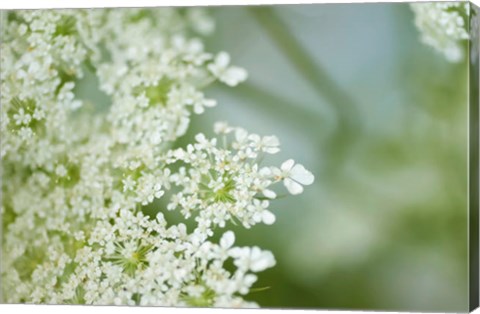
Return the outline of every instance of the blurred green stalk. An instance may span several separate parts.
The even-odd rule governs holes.
[[[259,24],[263,28],[280,50],[297,70],[312,86],[318,95],[332,105],[337,115],[337,124],[335,129],[327,144],[328,151],[326,155],[328,158],[325,170],[330,176],[331,171],[339,170],[357,139],[361,130],[358,111],[353,101],[345,91],[332,79],[327,71],[317,61],[312,58],[288,27],[276,14],[272,8],[268,7],[249,7],[249,11]]]

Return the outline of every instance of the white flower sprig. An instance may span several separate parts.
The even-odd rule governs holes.
[[[415,26],[419,29],[421,36],[421,41],[443,54],[448,61],[453,62],[458,62],[462,60],[465,53],[461,43],[469,39],[468,28],[468,20],[464,20],[469,14],[470,4],[467,2],[432,2],[428,3],[415,3],[409,4],[415,14]]]
[[[168,163],[182,162],[183,166],[171,176],[171,183],[182,188],[174,196],[167,207],[170,211],[178,208],[187,219],[194,213],[198,213],[196,219],[199,225],[208,230],[215,226],[225,227],[227,221],[239,222],[248,228],[260,222],[271,224],[275,221],[275,215],[267,209],[271,203],[267,199],[276,199],[276,193],[271,190],[271,186],[282,180],[291,194],[299,194],[304,191],[300,184],[308,185],[313,183],[313,175],[300,164],[293,165],[293,160],[286,161],[280,169],[267,167],[263,167],[259,164],[262,154],[274,154],[279,152],[279,141],[273,136],[266,136],[262,137],[256,134],[248,134],[246,130],[228,126],[225,122],[215,125],[214,129],[224,138],[221,142],[217,138],[207,139],[202,133],[196,136],[196,143],[188,145],[185,149],[179,149],[171,151],[168,159]],[[218,146],[219,141],[224,144]],[[233,138],[228,135],[233,133]]]
[[[280,152],[280,142],[275,136],[260,136],[221,122],[213,127],[219,139],[197,134],[194,142],[183,148],[171,149],[178,138],[186,133],[192,116],[217,105],[217,101],[205,97],[202,90],[215,79],[233,87],[248,78],[246,70],[230,65],[230,56],[225,51],[215,55],[205,52],[202,39],[190,37],[192,33],[209,34],[215,24],[202,9],[189,9],[184,15],[174,8],[153,9],[13,11],[8,13],[8,23],[2,28],[1,59],[1,100],[2,213],[3,223],[1,282],[4,302],[189,306],[254,307],[259,305],[243,299],[257,279],[257,274],[275,265],[273,253],[256,247],[235,247],[235,234],[227,229],[233,224],[240,224],[248,228],[258,223],[273,224],[277,218],[268,206],[278,196],[272,186],[282,181],[292,194],[302,193],[302,186],[313,183],[313,174],[289,160],[279,169],[260,165],[263,156]],[[76,89],[79,80],[86,78],[95,74],[100,90],[108,96],[109,104],[93,104],[79,95]],[[168,222],[163,215],[164,210],[178,210],[185,218],[194,217],[194,225]],[[215,227],[225,228],[218,244],[213,241]],[[157,199],[166,199],[166,209],[157,203]],[[235,265],[227,271],[226,262]]]

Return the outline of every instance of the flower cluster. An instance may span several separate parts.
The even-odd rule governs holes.
[[[432,47],[439,52],[443,54],[448,61],[453,62],[458,62],[462,60],[464,55],[464,49],[461,42],[469,39],[468,28],[468,20],[470,4],[467,2],[432,2],[430,3],[412,3],[410,5],[415,14],[415,24],[421,34],[421,38],[422,42]]]
[[[203,134],[196,134],[194,143],[175,149],[178,138],[185,134],[192,116],[216,105],[216,101],[206,97],[202,90],[215,81],[234,87],[248,77],[245,70],[230,64],[230,56],[225,52],[213,54],[206,51],[201,36],[213,32],[214,22],[203,9],[160,9],[62,10],[2,12],[5,23],[1,36],[1,95],[2,247],[1,285],[3,302],[52,303],[242,307],[258,306],[243,299],[257,279],[257,273],[276,265],[273,253],[256,247],[236,247],[234,233],[228,228],[236,223],[248,228],[258,223],[273,224],[276,218],[268,206],[278,196],[272,186],[282,181],[290,194],[298,194],[313,181],[313,175],[302,166],[289,159],[281,167],[261,166],[264,155],[279,153],[279,140],[274,136],[260,136],[219,122],[213,128],[218,137],[209,139]],[[186,221],[179,223],[168,222],[163,213],[169,210],[180,211]],[[105,96],[93,98],[80,91],[86,80]],[[222,228],[220,240],[216,244],[214,231]],[[155,208],[155,213],[147,212],[146,207]]]
[[[270,204],[269,200],[275,199],[277,195],[271,188],[273,184],[283,181],[290,192],[296,194],[302,192],[301,184],[313,184],[313,175],[300,165],[293,166],[293,160],[286,161],[280,169],[273,167],[260,167],[259,165],[265,154],[273,154],[279,152],[279,140],[274,136],[267,136],[261,137],[256,134],[249,134],[243,128],[233,128],[221,122],[215,125],[215,129],[220,138],[207,139],[202,133],[196,135],[194,144],[190,144],[184,149],[180,148],[169,152],[167,164],[178,162],[182,164],[178,171],[171,175],[171,181],[176,187],[181,187],[180,191],[173,195],[167,209],[171,210],[179,209],[186,219],[194,213],[198,213],[196,220],[198,224],[196,231],[203,236],[212,234],[211,227],[215,226],[224,227],[228,221],[237,222],[248,228],[258,223],[272,224],[276,221],[274,214],[267,209]]]

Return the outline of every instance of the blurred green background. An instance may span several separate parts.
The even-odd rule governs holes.
[[[199,131],[208,133],[214,121],[221,120],[259,134],[279,136],[283,151],[265,162],[276,165],[291,157],[314,173],[316,180],[302,195],[274,201],[271,207],[278,217],[274,226],[257,226],[250,230],[236,228],[237,244],[259,246],[273,251],[277,260],[277,266],[260,274],[256,287],[270,287],[265,290],[251,293],[247,298],[258,302],[262,307],[362,309],[426,311],[465,311],[467,304],[467,118],[467,63],[451,64],[429,47],[422,44],[413,22],[414,16],[407,4],[328,4],[263,7],[216,7],[210,9],[217,22],[216,33],[207,39],[208,51],[229,51],[234,63],[248,69],[249,81],[235,88],[214,85],[206,94],[219,100],[219,106],[194,120],[185,143]]]

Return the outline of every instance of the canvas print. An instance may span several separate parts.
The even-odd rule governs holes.
[[[479,10],[471,2],[452,2],[129,8],[1,10],[1,258],[0,303],[245,308],[348,309],[360,310],[466,312],[478,306],[478,176]]]

